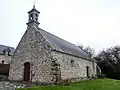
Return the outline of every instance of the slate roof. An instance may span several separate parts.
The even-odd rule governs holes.
[[[48,32],[47,32],[44,30],[40,28],[39,29],[40,32],[46,40],[53,46],[54,46],[55,50],[61,52],[72,55],[86,59],[90,60],[90,58],[86,52],[84,51],[79,47],[74,44],[73,44],[62,39]]]
[[[7,50],[9,49],[10,51],[10,55],[13,55],[13,53],[15,49],[12,47],[7,46],[3,45],[0,45],[0,55],[3,55],[5,53],[2,51]]]

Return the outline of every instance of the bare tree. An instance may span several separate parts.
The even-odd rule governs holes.
[[[94,49],[89,46],[87,46],[87,48],[86,46],[84,50],[88,55],[88,56],[92,58],[93,56],[95,51],[94,50]]]
[[[89,46],[84,47],[83,45],[79,45],[78,47],[79,47],[85,51],[88,55],[88,56],[92,58],[94,55],[94,51],[95,53],[94,49]]]

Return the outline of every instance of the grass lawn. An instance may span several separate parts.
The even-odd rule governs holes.
[[[83,81],[75,83],[74,83],[69,86],[46,86],[36,87],[31,88],[19,89],[16,90],[120,90],[120,80],[106,79],[98,79],[94,80]]]

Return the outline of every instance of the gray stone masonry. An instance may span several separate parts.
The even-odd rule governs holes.
[[[35,82],[46,82],[50,83],[51,81],[51,55],[50,53],[51,49],[49,44],[43,37],[36,28],[37,27],[30,27],[32,28],[28,28],[21,40],[16,49],[12,58],[12,61],[10,67],[9,76],[9,80],[19,81],[23,81],[24,71],[24,64],[25,62],[29,62],[30,64],[30,81]]]
[[[12,57],[12,61],[10,66],[9,79],[9,80],[18,81],[23,81],[24,77],[24,63],[29,62],[30,64],[30,82],[43,82],[51,83],[56,81],[56,79],[73,79],[77,81],[77,80],[81,80],[81,78],[87,78],[87,72],[86,68],[88,65],[89,69],[88,72],[90,77],[96,75],[96,64],[95,62],[84,59],[77,57],[76,57],[72,55],[68,55],[60,52],[54,51],[52,51],[53,48],[41,34],[36,27],[33,26],[33,27],[27,29],[27,30],[22,38],[15,51]],[[52,66],[52,62],[54,62],[54,61],[59,65],[57,69],[58,69],[57,74],[59,75],[56,75],[56,71],[53,70],[54,66]],[[74,62],[73,65],[71,65],[71,60],[75,61]]]
[[[10,64],[11,62],[11,56],[5,55],[0,55],[0,65],[4,59],[4,64]]]
[[[89,68],[89,72],[88,72],[90,77],[97,75],[96,74],[96,63],[91,61],[90,61],[80,58],[70,55],[65,54],[58,52],[54,51],[52,52],[53,58],[57,60],[57,63],[61,64],[60,65],[61,75],[61,79],[74,79],[79,81],[81,79],[86,78],[87,80],[87,73],[86,66],[90,67]],[[75,61],[74,62],[72,66],[71,60]]]

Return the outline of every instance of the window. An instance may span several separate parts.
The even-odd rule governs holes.
[[[36,21],[39,21],[37,20],[39,19],[35,18]]]
[[[38,14],[34,14],[36,15],[37,18],[38,16]]]
[[[30,20],[33,20],[33,14],[30,15]]]
[[[71,60],[71,67],[74,67],[74,60]]]
[[[2,60],[2,64],[4,64],[4,60]]]

